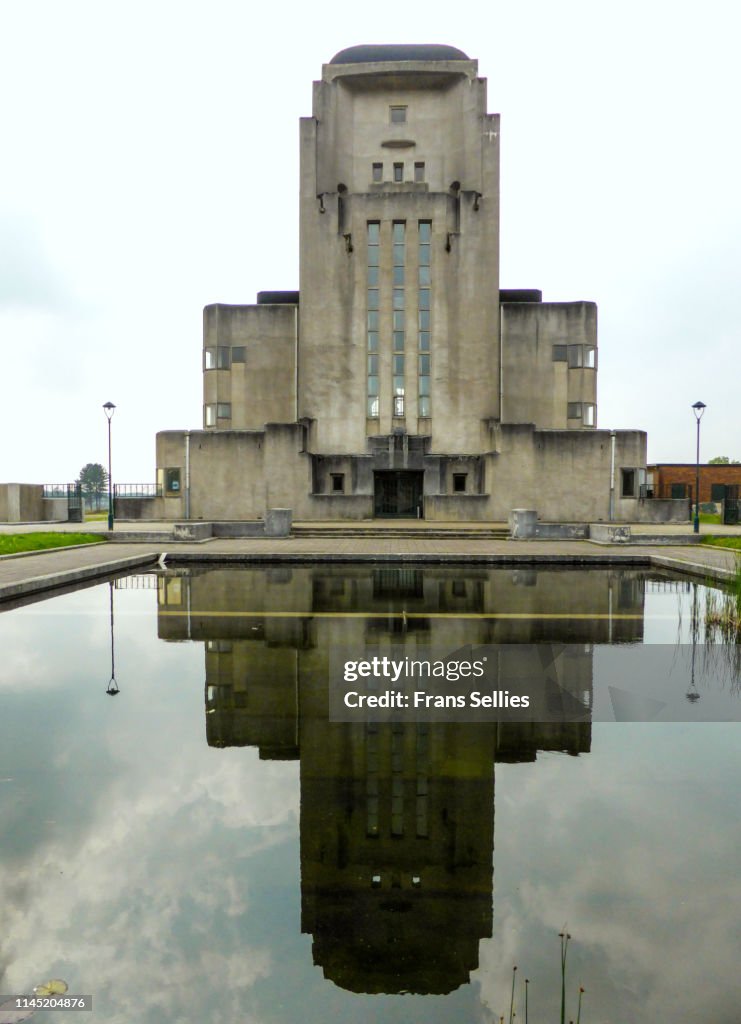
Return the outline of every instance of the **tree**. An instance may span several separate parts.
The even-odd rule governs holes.
[[[107,491],[108,485],[108,474],[104,467],[97,463],[88,463],[81,469],[78,480],[82,489],[83,496],[87,498],[89,506],[100,510],[101,498]]]
[[[740,464],[738,460],[733,460],[726,456],[719,456],[709,459],[708,464],[727,465],[729,464],[736,465]]]

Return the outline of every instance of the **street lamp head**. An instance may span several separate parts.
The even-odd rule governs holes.
[[[694,403],[692,407],[694,411],[696,417],[698,421],[699,421],[703,414],[706,407],[705,403],[699,401]]]
[[[112,402],[108,402],[103,405],[103,407],[105,414],[109,421],[110,421],[114,411],[116,407]]]

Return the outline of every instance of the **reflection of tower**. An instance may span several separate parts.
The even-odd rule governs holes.
[[[327,566],[241,571],[205,570],[180,578],[169,602],[165,583],[160,592],[160,636],[206,640],[206,725],[208,741],[212,746],[254,745],[263,758],[300,757],[302,930],[312,934],[314,961],[333,982],[351,991],[445,993],[466,982],[477,965],[479,939],[492,934],[494,761],[532,761],[541,749],[582,753],[590,751],[591,723],[509,724],[447,723],[343,724],[328,722],[328,651],[333,643],[362,652],[394,641],[411,654],[417,644],[453,648],[469,643],[528,643],[544,639],[555,649],[561,640],[570,644],[558,666],[568,680],[561,693],[591,707],[592,643],[607,640],[610,629],[619,629],[620,640],[641,637],[644,580],[636,573],[619,582],[612,573],[510,571],[445,567],[390,569]],[[534,650],[508,648],[506,673],[526,672]],[[621,614],[613,625],[609,611]]]
[[[445,993],[463,984],[478,964],[478,940],[491,935],[495,727],[460,724],[369,724],[365,726],[327,723],[326,716],[302,722],[301,797],[302,930],[314,936],[314,960],[335,983],[351,991]]]

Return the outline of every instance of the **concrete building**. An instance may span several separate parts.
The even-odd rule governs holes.
[[[260,292],[255,305],[211,305],[204,310],[202,430],[160,432],[157,437],[157,472],[163,493],[158,514],[167,519],[257,520],[271,507],[287,507],[300,520],[339,520],[399,516],[448,521],[505,520],[513,507],[535,508],[544,520],[639,520],[645,495],[646,434],[639,430],[598,430],[597,379],[598,366],[597,307],[588,301],[543,302],[541,291],[499,288],[499,115],[487,113],[486,80],[478,77],[478,63],[453,47],[436,45],[354,46],[335,55],[314,84],[312,116],[300,120],[300,292]]]

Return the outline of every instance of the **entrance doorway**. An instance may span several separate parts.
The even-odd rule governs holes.
[[[423,471],[376,471],[374,475],[374,516],[381,518],[421,518],[423,506]]]

